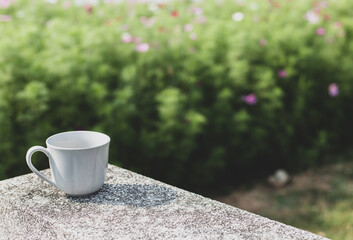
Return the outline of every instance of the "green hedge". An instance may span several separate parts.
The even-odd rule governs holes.
[[[0,175],[2,179],[29,171],[24,160],[27,149],[33,145],[43,145],[46,137],[57,132],[79,129],[103,131],[112,137],[110,162],[180,186],[194,188],[225,180],[235,184],[243,179],[267,173],[280,166],[293,171],[321,164],[328,154],[348,151],[352,145],[353,92],[353,22],[351,16],[352,2],[347,0],[333,1],[272,1],[254,0],[250,2],[238,0],[200,1],[172,1],[162,4],[138,3],[134,0],[119,4],[75,5],[69,1],[27,1],[15,0],[8,7],[5,1],[0,1],[0,126]]]

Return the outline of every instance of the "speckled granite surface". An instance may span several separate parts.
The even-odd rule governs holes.
[[[0,182],[0,239],[142,239],[228,239],[251,240],[285,240],[289,239],[308,240],[320,240],[325,238],[268,219],[168,185],[124,169],[109,165],[106,182],[102,189],[93,195],[79,198],[69,197],[55,188],[39,179],[36,175],[30,174],[6,180]],[[49,175],[49,171],[45,169],[44,174]]]

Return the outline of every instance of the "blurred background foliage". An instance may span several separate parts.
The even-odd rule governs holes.
[[[353,41],[352,1],[281,0],[153,1],[51,1],[0,0],[0,179],[30,172],[24,160],[27,149],[33,145],[43,145],[46,138],[57,132],[82,129],[101,131],[111,136],[110,162],[181,187],[193,190],[201,190],[224,183],[233,184],[267,175],[277,168],[284,168],[292,172],[324,164],[332,154],[349,154],[352,145],[353,95]],[[39,156],[38,165],[44,167],[44,156]]]

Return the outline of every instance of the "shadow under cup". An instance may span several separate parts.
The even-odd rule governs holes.
[[[36,146],[29,149],[27,153],[27,163],[33,172],[46,181],[55,186],[64,192],[72,196],[80,196],[90,194],[100,189],[104,183],[108,162],[110,137],[102,133],[90,131],[72,131],[70,132],[65,132],[54,135],[48,138],[46,141],[47,148]],[[53,181],[49,180],[36,169],[33,166],[31,162],[31,156],[35,151],[40,151],[48,155],[51,172],[53,177]]]

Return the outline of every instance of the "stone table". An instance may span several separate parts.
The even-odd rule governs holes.
[[[121,168],[109,165],[105,184],[98,192],[92,195],[78,198],[70,197],[43,181],[33,173],[5,180],[0,182],[0,239],[125,239],[203,239],[276,240],[296,239],[301,240],[321,240],[325,238],[248,212],[198,195],[163,183]],[[43,170],[43,174],[50,175],[49,170]]]

